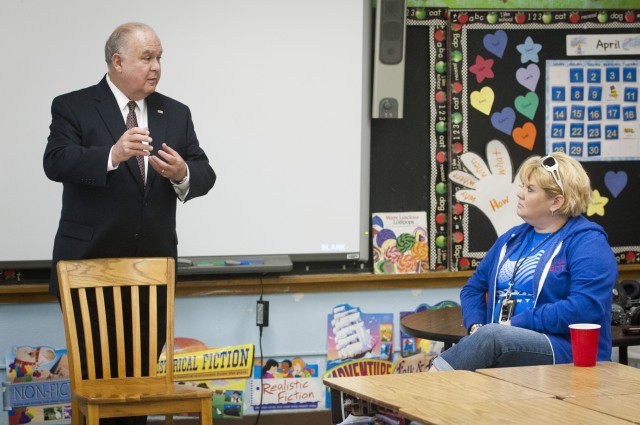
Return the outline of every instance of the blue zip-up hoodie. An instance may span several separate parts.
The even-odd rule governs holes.
[[[534,293],[536,293],[535,306],[511,317],[511,325],[540,332],[546,335],[552,346],[555,364],[573,362],[571,346],[569,325],[573,323],[593,323],[601,325],[597,361],[610,361],[612,349],[611,340],[611,316],[612,290],[618,274],[618,266],[614,255],[607,241],[607,235],[601,226],[581,216],[569,219],[553,238],[540,260],[533,276]],[[461,290],[461,303],[465,328],[477,323],[485,324],[493,321],[498,271],[506,259],[525,242],[527,236],[533,229],[531,225],[524,223],[511,229],[501,236],[487,253],[470,279]]]

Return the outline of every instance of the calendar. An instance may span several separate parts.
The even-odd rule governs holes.
[[[638,117],[639,79],[640,60],[551,60],[546,62],[546,152],[563,151],[581,161],[624,161],[640,159],[640,129]]]

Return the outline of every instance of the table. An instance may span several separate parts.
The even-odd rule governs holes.
[[[444,342],[445,349],[449,348],[467,334],[462,321],[461,307],[448,307],[437,309],[425,310],[405,316],[400,321],[401,330],[405,333],[412,336],[426,339]]]
[[[543,398],[539,399],[495,401],[464,404],[434,411],[420,406],[401,409],[401,414],[403,418],[417,421],[423,424],[508,424],[527,425],[554,424],[572,425],[585,424],[630,425],[628,421],[611,415],[581,406],[564,402],[553,398]]]
[[[628,347],[633,346],[640,345],[640,335],[625,335],[623,332],[623,326],[612,325],[611,329],[612,339],[612,345],[619,347],[619,362],[626,365],[628,364]]]
[[[563,401],[578,405],[600,412],[607,413],[628,421],[640,424],[640,394],[630,394],[628,395],[612,395],[604,396],[584,397],[568,398]]]
[[[640,394],[640,369],[613,362],[598,362],[596,367],[576,367],[571,364],[532,366],[502,368],[480,369],[476,370],[477,373],[546,393],[560,399],[579,397],[587,397],[632,394]]]
[[[581,368],[570,365],[552,365],[479,370],[475,372],[465,371],[451,371],[334,378],[325,378],[324,383],[331,389],[332,419],[334,424],[342,421],[346,416],[343,410],[356,408],[361,413],[389,412],[408,420],[414,420],[424,424],[453,424],[472,423],[477,424],[516,423],[520,424],[559,423],[568,424],[591,423],[623,424],[640,418],[640,369],[610,362],[599,362],[594,368]]]
[[[386,411],[396,414],[401,414],[401,409],[419,406],[430,412],[443,412],[456,409],[456,405],[468,403],[482,403],[494,400],[523,400],[541,398],[554,398],[551,395],[470,371],[448,371],[433,373],[426,372],[414,373],[334,378],[326,378],[322,381],[331,389],[332,418],[335,424],[341,422],[346,416],[341,410],[345,400],[344,395],[348,395],[350,408],[361,414],[374,413],[380,411]]]
[[[415,337],[444,342],[444,348],[448,349],[466,335],[466,330],[463,325],[461,307],[456,306],[438,309],[425,310],[405,316],[400,321],[401,330],[405,333]],[[611,326],[612,340],[612,346],[619,347],[619,362],[625,365],[628,365],[628,346],[640,345],[640,335],[624,335],[622,326]]]

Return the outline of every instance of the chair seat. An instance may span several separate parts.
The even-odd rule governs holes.
[[[111,379],[83,382],[83,386],[75,391],[74,398],[80,402],[88,405],[130,403],[141,403],[158,401],[177,400],[211,398],[212,393],[210,389],[198,387],[191,385],[166,383],[159,379],[155,382],[149,383],[149,378],[128,378],[124,379]]]

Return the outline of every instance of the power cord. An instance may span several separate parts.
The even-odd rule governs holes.
[[[263,401],[263,373],[261,369],[260,374],[260,402],[258,407],[258,411],[255,422],[255,425],[258,425],[259,419],[260,419]],[[259,341],[260,363],[262,368],[264,366],[262,346],[262,342],[263,326],[259,326]]]
[[[264,367],[264,360],[262,346],[262,342],[263,328],[268,326],[269,301],[263,301],[264,283],[261,278],[261,291],[259,300],[257,301],[256,310],[256,324],[259,328],[259,347],[261,368]],[[263,402],[263,379],[264,374],[262,370],[260,372],[260,402],[258,408],[258,413],[256,417],[255,425],[257,425],[260,419]]]

